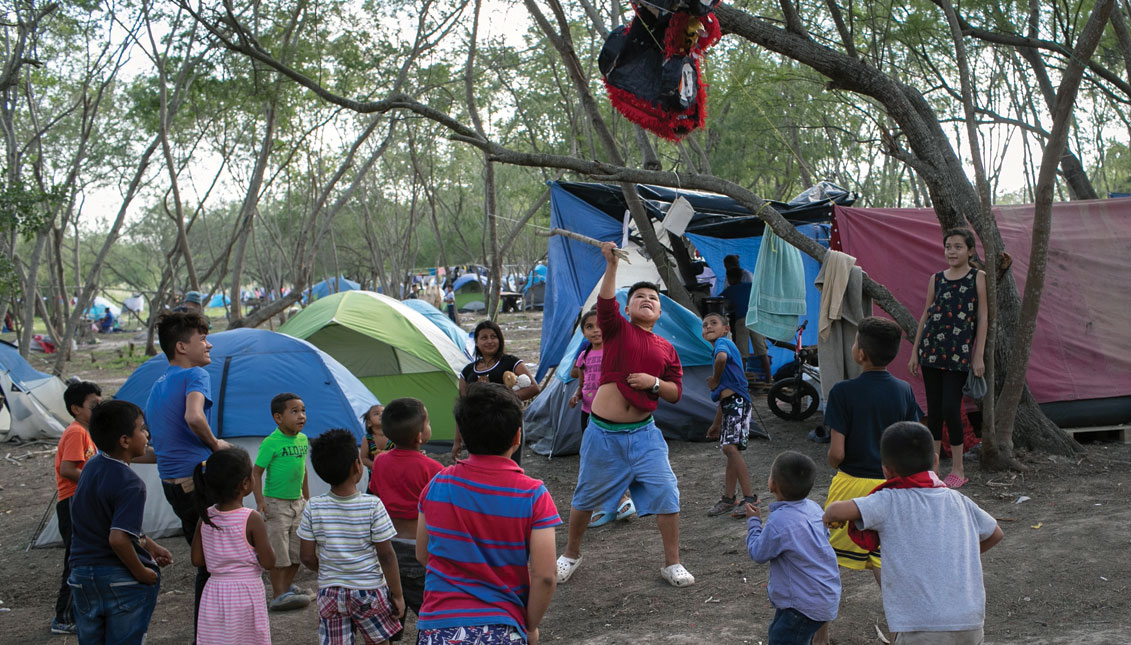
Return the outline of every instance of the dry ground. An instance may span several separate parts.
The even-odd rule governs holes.
[[[970,483],[962,490],[998,519],[1007,537],[984,557],[987,603],[986,636],[989,643],[1131,643],[1131,557],[1131,512],[1127,503],[1131,486],[1131,445],[1108,442],[1085,443],[1083,453],[1069,459],[1025,454],[1025,474],[981,474],[973,463]],[[744,552],[744,522],[704,515],[720,494],[722,458],[712,444],[671,443],[669,449],[682,492],[681,559],[698,580],[690,589],[669,588],[659,577],[660,544],[654,521],[646,517],[595,529],[586,536],[583,565],[570,583],[560,586],[541,629],[545,643],[763,643],[772,611],[766,596],[767,567],[752,563]],[[0,643],[76,643],[74,638],[48,635],[60,570],[61,549],[24,550],[54,491],[51,446],[3,444],[0,453],[18,461],[0,458],[0,627]],[[150,632],[151,644],[191,642],[191,569],[186,543],[179,537],[161,540],[177,560],[166,572]],[[844,602],[831,634],[836,643],[880,643],[876,628],[885,629],[879,591],[869,574],[844,575]],[[768,497],[765,481],[773,456],[784,449],[800,450],[823,464],[823,447],[803,439],[820,417],[801,423],[781,422],[769,416],[763,402],[758,411],[774,439],[752,443],[745,456],[761,497]],[[565,520],[579,463],[575,455],[547,460],[527,451],[524,462],[528,473],[545,481]],[[310,608],[296,613],[270,616],[275,643],[315,643],[317,618]],[[502,318],[510,351],[521,357],[536,357],[538,315],[514,315]],[[116,358],[112,347],[104,359],[97,351],[94,363],[76,360],[77,374],[121,382],[122,374],[100,367]],[[822,503],[832,472],[823,469],[811,497]],[[299,581],[312,586],[314,578],[305,571]],[[948,566],[942,558],[925,566]],[[564,543],[564,529],[558,532],[559,549]]]

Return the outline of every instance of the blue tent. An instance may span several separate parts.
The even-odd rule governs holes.
[[[524,292],[533,286],[545,282],[547,277],[548,270],[545,264],[538,263],[528,275],[528,277],[524,287]]]
[[[313,438],[328,428],[346,428],[361,439],[364,429],[360,418],[377,400],[369,390],[336,360],[307,342],[287,335],[259,329],[237,329],[209,335],[212,362],[206,368],[211,379],[213,405],[210,412],[212,430],[219,438],[248,437],[265,437],[275,429],[269,410],[270,399],[281,392],[294,392],[302,398],[307,410],[307,422],[303,433]],[[162,353],[138,367],[117,392],[115,398],[131,401],[144,409],[153,385],[168,367],[167,359]]]
[[[215,293],[206,305],[209,308],[215,308],[226,307],[230,305],[230,297],[225,293]]]
[[[344,277],[340,275],[336,278],[327,278],[304,291],[303,302],[310,302],[334,293],[360,289],[360,284]]]
[[[453,284],[453,290],[458,291],[467,284],[475,281],[479,281],[481,285],[486,286],[487,280],[485,277],[479,276],[473,273],[465,273],[457,278]]]
[[[453,321],[445,314],[426,301],[416,298],[411,298],[400,302],[420,313],[444,332],[448,337],[452,339],[456,346],[463,350],[469,361],[473,358],[468,351],[470,334]]]
[[[696,210],[685,235],[697,248],[720,279],[725,279],[722,260],[725,255],[737,253],[744,268],[753,271],[764,224],[741,205],[725,196],[640,185],[637,189],[650,215],[661,220],[668,206],[678,195],[687,198]],[[577,314],[603,273],[605,264],[598,248],[555,235],[548,240],[548,270],[538,378],[562,361]],[[625,207],[619,186],[551,182],[551,226],[579,232],[599,240],[620,242],[622,235],[621,220]],[[831,205],[824,201],[816,204],[794,205],[776,202],[771,203],[804,234],[827,246]],[[820,266],[816,261],[805,256],[806,276],[810,285],[807,295],[809,316],[815,318],[819,309],[819,293],[811,284]],[[775,367],[792,360],[792,353],[772,347],[770,353]],[[804,341],[816,343],[817,326],[809,324]],[[850,203],[853,195],[838,192],[837,203]]]

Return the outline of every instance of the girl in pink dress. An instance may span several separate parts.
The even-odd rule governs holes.
[[[192,544],[191,559],[194,566],[206,566],[210,574],[202,594],[197,621],[197,642],[201,645],[271,644],[271,639],[262,571],[274,568],[275,557],[269,542],[264,519],[258,512],[243,506],[243,499],[252,492],[251,462],[247,453],[239,448],[229,448],[213,453],[204,465],[197,465],[194,473],[195,495],[200,517]]]

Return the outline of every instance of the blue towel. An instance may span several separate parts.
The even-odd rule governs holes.
[[[766,226],[757,259],[746,322],[748,328],[768,338],[785,341],[791,340],[795,335],[799,316],[806,314],[806,289],[804,268],[800,250],[782,241]]]

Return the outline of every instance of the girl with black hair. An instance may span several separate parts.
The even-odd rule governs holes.
[[[243,499],[252,492],[252,464],[247,452],[239,448],[227,448],[213,453],[204,464],[198,464],[193,472],[194,498],[200,518],[192,544],[191,560],[195,566],[207,566],[210,576],[204,588],[198,612],[197,635],[199,642],[214,644],[271,644],[271,639],[262,571],[274,568],[275,556],[268,539],[265,521],[259,513],[243,506]]]

